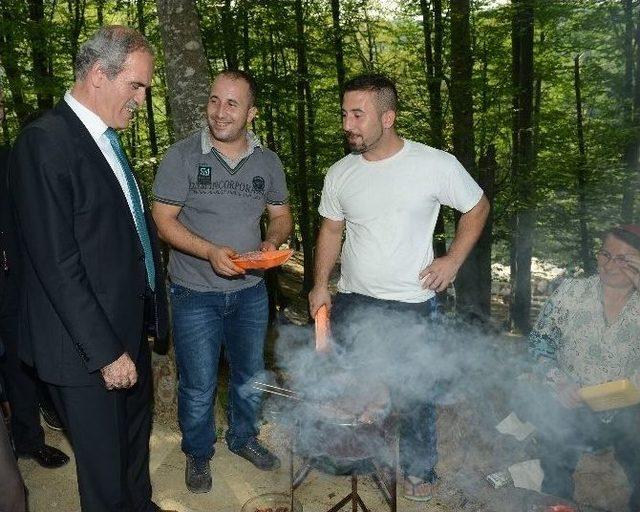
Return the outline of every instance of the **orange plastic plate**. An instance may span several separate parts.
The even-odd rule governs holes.
[[[245,270],[252,269],[267,269],[279,266],[286,262],[290,258],[293,253],[293,249],[282,249],[284,250],[264,251],[254,251],[241,254],[233,259],[234,263]]]

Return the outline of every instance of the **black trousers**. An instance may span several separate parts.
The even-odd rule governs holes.
[[[149,471],[149,442],[152,420],[152,378],[150,352],[147,340],[143,338],[136,363],[138,382],[130,389],[108,391],[103,385],[79,387],[70,387],[50,385],[52,398],[70,438],[76,460],[79,491],[82,511],[87,512],[148,512],[158,510],[151,500],[151,487]]]
[[[42,385],[39,381],[34,369],[24,364],[18,357],[18,319],[17,315],[0,316],[0,335],[5,347],[5,354],[0,360],[0,367],[6,388],[6,394],[10,404],[12,412],[11,431],[16,450],[19,454],[29,452],[40,447],[44,444],[44,433],[40,423],[38,385]]]

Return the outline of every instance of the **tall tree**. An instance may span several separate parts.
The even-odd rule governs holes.
[[[53,107],[52,80],[52,71],[50,64],[46,33],[48,28],[45,22],[44,11],[44,4],[43,0],[28,0],[29,19],[30,23],[29,31],[31,36],[31,49],[34,83],[36,90],[37,103],[39,112]]]
[[[452,131],[453,153],[472,176],[477,176],[475,157],[475,142],[473,116],[473,98],[472,75],[473,63],[471,49],[470,18],[470,0],[460,0],[451,3],[451,32],[457,36],[451,38],[451,74],[450,97],[452,112]],[[456,282],[457,306],[462,314],[487,318],[490,313],[490,287],[482,288],[480,276],[485,273],[490,273],[490,261],[481,261],[476,247],[461,268]]]
[[[297,163],[297,187],[299,204],[298,221],[301,234],[304,257],[304,264],[303,291],[305,295],[311,290],[313,282],[313,260],[312,256],[313,242],[311,228],[308,189],[306,132],[305,92],[308,75],[305,36],[304,14],[302,0],[295,0],[296,40],[297,66],[296,99],[297,122],[296,141]]]
[[[341,102],[341,96],[344,86],[346,73],[345,69],[343,45],[343,34],[340,22],[340,0],[331,0],[331,4],[333,31],[333,39],[338,90],[338,101]],[[349,146],[345,136],[343,138],[343,147],[345,155],[350,152]]]
[[[445,149],[444,130],[444,123],[441,88],[443,79],[443,38],[442,5],[441,0],[433,0],[432,5],[433,13],[427,0],[420,0],[420,8],[422,16],[422,23],[424,43],[425,67],[429,97],[431,144],[434,148]],[[436,258],[446,254],[445,226],[443,212],[441,211],[438,216],[434,232],[434,250]]]
[[[635,198],[638,189],[640,168],[640,101],[640,72],[638,68],[640,57],[640,20],[636,23],[634,19],[634,0],[622,0],[623,6],[625,30],[624,41],[624,54],[625,60],[623,90],[623,101],[625,122],[629,125],[631,134],[624,150],[625,166],[626,164],[621,211],[622,222],[629,223],[634,222]],[[634,73],[636,78],[634,85]]]
[[[224,4],[221,8],[221,18],[223,38],[224,50],[227,69],[234,70],[238,70],[238,58],[236,36],[236,24],[233,9],[231,5],[231,0],[224,0]]]
[[[19,124],[22,125],[28,117],[31,109],[25,96],[25,86],[21,68],[19,62],[19,55],[17,51],[18,31],[20,25],[13,20],[19,19],[24,14],[18,10],[14,2],[0,2],[0,63],[3,67],[7,78],[8,88],[10,92],[14,111]],[[5,109],[9,105],[5,103]]]
[[[588,218],[588,205],[587,192],[589,185],[586,151],[585,145],[583,115],[582,97],[580,67],[580,59],[581,55],[577,54],[574,58],[574,79],[576,122],[576,131],[578,146],[578,156],[576,168],[578,205],[578,215],[580,238],[580,258],[584,269],[587,274],[593,274],[596,268],[594,259],[592,253],[592,239],[590,234]]]
[[[208,67],[203,48],[198,15],[195,0],[156,0],[161,35],[163,41],[167,88],[172,123],[175,135],[179,139],[183,138],[190,132],[202,125],[204,107],[208,99]]]
[[[79,47],[79,38],[85,24],[85,13],[87,4],[87,0],[67,0],[67,5],[69,20],[69,38],[71,63],[72,67]]]
[[[535,216],[534,208],[535,204],[532,175],[534,171],[533,106],[533,90],[534,70],[533,66],[534,16],[534,0],[512,0],[512,67],[513,93],[513,129],[512,178],[515,200],[515,210],[512,227],[511,266],[511,285],[512,291],[510,315],[512,327],[526,334],[530,328],[531,288],[531,265]]]
[[[153,104],[152,89],[147,87],[145,94],[146,111],[147,115],[149,140],[152,156],[157,157],[158,155],[158,149],[155,118]],[[146,35],[146,27],[145,6],[146,0],[136,0],[136,12],[138,24],[138,30],[144,35]]]

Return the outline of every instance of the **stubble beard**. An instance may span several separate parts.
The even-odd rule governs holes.
[[[216,141],[224,143],[230,143],[235,142],[244,137],[245,137],[245,130],[242,128],[228,132],[226,132],[226,128],[221,131],[217,131],[215,127],[214,122],[209,122],[208,125],[209,129],[210,137],[212,141]]]
[[[354,143],[350,142],[350,136],[351,132],[345,132],[345,136],[347,137],[347,141],[349,148],[352,153],[361,155],[370,151],[376,147],[381,139],[385,131],[381,130],[380,131],[376,138],[372,141],[368,143],[365,140],[361,135],[356,135],[356,140],[361,140],[361,143]]]

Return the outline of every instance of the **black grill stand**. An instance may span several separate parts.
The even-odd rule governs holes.
[[[397,495],[396,491],[398,463],[397,456],[397,452],[394,445],[392,452],[392,461],[390,466],[374,464],[374,471],[369,474],[383,496],[391,512],[397,512]],[[360,496],[358,492],[358,474],[354,472],[350,475],[351,481],[351,492],[330,508],[326,512],[337,512],[350,502],[352,506],[352,512],[358,512],[359,509],[363,512],[370,512]],[[294,449],[292,443],[290,447],[290,488],[291,496],[293,497],[294,492],[305,480],[313,468],[313,464],[308,459],[303,459],[302,465],[294,472]]]

